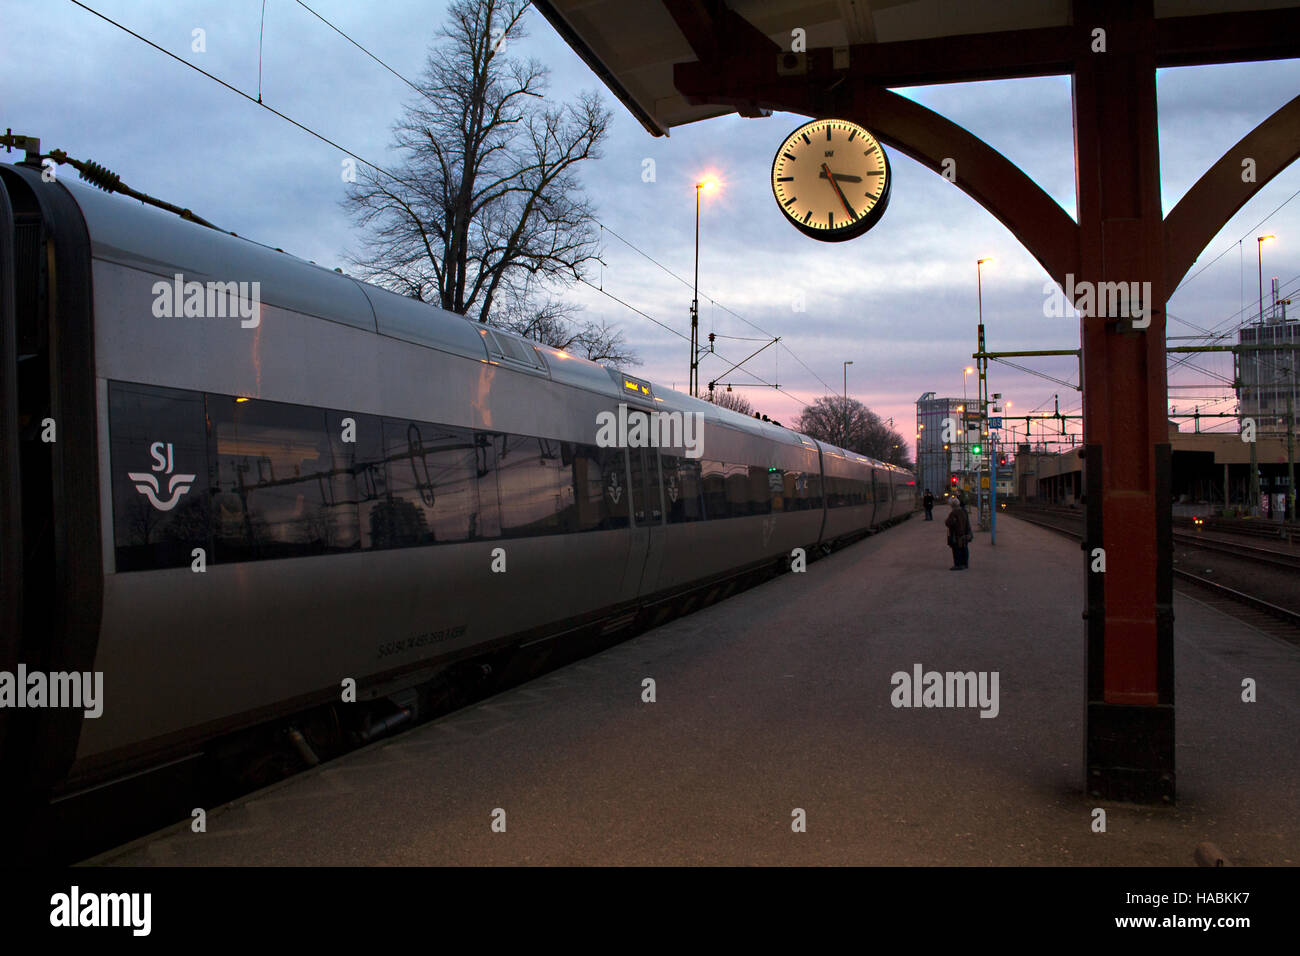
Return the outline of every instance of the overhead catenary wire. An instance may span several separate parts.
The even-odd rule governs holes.
[[[69,0],[75,5],[254,104],[258,105],[316,139],[346,154],[395,182],[404,182],[403,178],[384,167],[367,159],[263,101],[260,88],[261,57],[259,39],[259,93],[255,97],[182,57],[171,52],[121,23],[78,0]],[[418,86],[301,0],[295,0],[306,10],[418,93],[428,95]],[[647,258],[679,281],[686,281],[594,217],[596,223]],[[776,338],[747,319],[708,296],[704,296],[714,305],[770,338]],[[823,379],[809,368],[787,345],[786,350],[827,388],[833,390]],[[766,382],[754,373],[741,369],[760,382],[779,389],[778,385]],[[640,315],[665,328],[669,327],[638,310],[633,309]],[[591,286],[603,294],[603,274],[601,286]]]

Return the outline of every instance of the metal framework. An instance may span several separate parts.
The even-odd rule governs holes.
[[[1220,158],[1166,217],[1162,217],[1155,71],[1159,67],[1300,57],[1300,15],[1295,8],[1156,18],[1153,0],[1074,0],[1068,25],[787,51],[721,0],[646,0],[619,7],[666,11],[696,58],[673,66],[673,83],[687,104],[729,107],[747,117],[776,110],[859,121],[886,144],[941,174],[955,160],[955,183],[1010,229],[1059,285],[1110,282],[1149,283],[1144,327],[1125,315],[1085,315],[1081,320],[1086,510],[1086,791],[1099,797],[1149,802],[1172,801],[1175,794],[1170,455],[1166,418],[1165,301],[1201,250],[1239,208],[1300,154],[1300,96],[1281,108]],[[889,86],[1067,74],[1072,78],[1078,223],[1001,153],[950,120],[889,90]],[[601,63],[583,36],[555,11],[561,0],[537,5],[653,133],[667,131],[622,83],[617,64]],[[1090,573],[1089,553],[1099,547],[1106,549],[1106,572]],[[788,15],[814,18],[812,1]],[[1242,176],[1243,158],[1252,159],[1254,177]]]

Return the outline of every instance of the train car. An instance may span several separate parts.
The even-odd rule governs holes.
[[[1,671],[103,675],[98,714],[70,706],[0,708],[0,771],[29,797],[46,800],[198,756],[211,741],[295,715],[402,698],[445,668],[493,649],[648,623],[734,576],[890,523],[912,513],[915,488],[908,473],[390,292],[236,236],[76,184],[42,181],[38,168],[0,165],[0,518],[3,522]],[[653,423],[663,426],[655,443],[632,440]]]

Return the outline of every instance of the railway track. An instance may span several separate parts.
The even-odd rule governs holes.
[[[1174,577],[1182,586],[1180,590],[1239,618],[1265,632],[1300,645],[1300,613],[1235,589],[1181,568],[1172,568]],[[1296,555],[1203,537],[1199,534],[1174,532],[1175,542],[1242,558],[1256,563],[1282,567],[1291,570],[1300,570],[1300,559]],[[1067,512],[1018,509],[1008,515],[1081,541],[1083,515]]]

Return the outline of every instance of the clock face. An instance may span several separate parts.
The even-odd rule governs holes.
[[[771,176],[773,193],[780,209],[801,232],[823,241],[841,241],[861,235],[879,220],[889,201],[891,180],[889,163],[882,146],[864,127],[846,120],[824,119],[810,122],[796,129],[782,144],[774,159]]]

